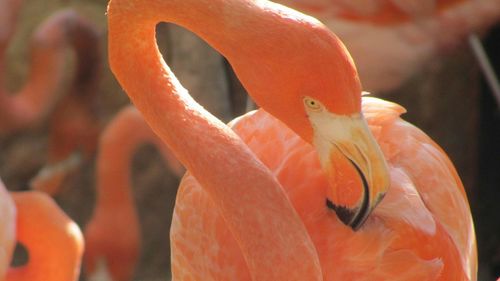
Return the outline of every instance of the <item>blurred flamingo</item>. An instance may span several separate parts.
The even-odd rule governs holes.
[[[190,172],[183,180],[177,198],[171,231],[173,280],[476,280],[476,247],[472,219],[462,184],[446,154],[422,132],[399,118],[404,109],[398,105],[373,98],[364,98],[361,106],[361,87],[354,64],[342,43],[317,20],[268,1],[225,0],[113,1],[108,4],[110,66],[120,83],[149,124]],[[239,118],[233,125],[239,135],[199,106],[180,84],[161,57],[155,42],[155,25],[160,21],[174,22],[196,33],[226,57],[247,90],[262,109]]]
[[[36,189],[42,190],[54,195],[59,191],[60,185],[66,174],[73,170],[94,152],[100,127],[95,108],[95,91],[98,80],[100,63],[99,33],[95,25],[84,18],[71,9],[65,9],[55,13],[38,27],[34,35],[30,46],[32,65],[30,71],[29,78],[21,90],[15,94],[11,94],[5,89],[3,73],[0,73],[0,130],[3,134],[39,125],[50,114],[50,134],[47,165],[32,182],[32,186]],[[0,71],[5,72],[4,55],[8,44],[13,34],[22,2],[21,0],[0,0],[3,28],[0,34]],[[70,94],[61,97],[58,90],[62,84],[65,70],[66,50],[69,46],[74,50],[77,61],[75,75],[71,85]]]
[[[89,280],[102,280],[102,276],[109,276],[110,280],[119,281],[132,280],[140,249],[140,229],[131,186],[131,177],[130,168],[132,157],[135,151],[141,144],[152,143],[161,151],[170,169],[178,176],[183,175],[184,169],[178,161],[153,132],[146,123],[139,112],[131,105],[121,110],[104,130],[100,138],[99,151],[97,162],[97,203],[92,217],[85,230],[86,249],[85,260],[85,267]]]
[[[101,124],[95,104],[97,100],[96,94],[100,76],[101,57],[100,48],[100,33],[96,26],[71,10],[64,10],[52,15],[55,28],[66,28],[67,37],[75,51],[77,58],[76,72],[69,91],[61,98],[57,102],[49,117],[49,139],[47,163],[30,183],[33,189],[44,191],[53,196],[60,192],[62,182],[66,176],[80,166],[86,160],[94,156],[97,145],[98,136],[101,130]]]
[[[4,56],[9,42],[14,32],[17,20],[23,0],[0,0],[0,13],[2,28],[0,35],[0,134],[5,134],[39,125],[50,114],[50,134],[47,165],[31,183],[35,189],[43,190],[53,195],[59,191],[60,185],[66,174],[73,170],[94,152],[100,127],[95,108],[95,92],[98,80],[101,60],[99,47],[100,35],[95,25],[70,9],[61,10],[53,14],[38,27],[33,36],[30,47],[32,63],[28,80],[20,91],[15,94],[8,93],[4,81]],[[61,97],[58,91],[63,82],[65,68],[66,50],[69,46],[74,51],[76,59],[76,69],[69,93]]]
[[[12,192],[7,194],[2,182],[0,180],[0,193],[3,203],[0,207],[8,212],[2,212],[1,238],[2,254],[0,261],[0,279],[7,281],[35,281],[40,280],[63,281],[78,280],[83,249],[83,239],[79,228],[72,220],[68,218],[52,199],[43,193],[35,191],[27,192]],[[13,251],[13,247],[16,240],[28,250],[28,260],[26,264],[14,267],[9,267]],[[16,207],[3,199],[12,197]]]
[[[83,238],[79,228],[57,205],[51,198],[41,192],[31,191],[29,192],[15,192],[11,193],[16,205],[17,212],[16,229],[16,235],[17,241],[23,245],[28,251],[29,259],[25,265],[10,268],[7,273],[5,281],[40,281],[44,280],[59,281],[65,281],[78,280],[80,269],[81,259],[83,252]]]
[[[346,45],[355,60],[364,89],[370,91],[384,91],[391,90],[399,86],[419,70],[435,56],[464,42],[471,33],[483,31],[500,19],[500,6],[498,0],[426,0],[422,1],[406,0],[368,0],[360,1],[338,0],[278,0],[278,2],[316,17],[325,23],[329,28],[335,32]],[[476,46],[476,39],[471,39]]]
[[[47,114],[55,105],[58,99],[57,90],[61,85],[65,67],[64,63],[66,56],[65,49],[69,44],[76,50],[78,58],[86,58],[85,52],[87,51],[79,38],[94,28],[90,23],[79,16],[71,9],[61,11],[55,14],[40,25],[34,33],[30,47],[32,65],[26,82],[20,91],[14,94],[9,93],[5,88],[4,74],[5,70],[5,60],[4,56],[9,42],[13,34],[18,15],[21,7],[22,0],[1,0],[0,7],[4,7],[0,13],[3,25],[0,34],[0,86],[0,131],[4,133],[29,127],[39,124]],[[79,74],[86,69],[81,68],[76,72]],[[75,81],[76,84],[83,81]]]
[[[101,75],[100,66],[101,68],[100,33],[94,24],[78,16],[79,24],[74,25],[72,38],[77,57],[76,73],[69,92],[57,102],[56,106],[49,119],[49,141],[47,163],[44,169],[49,171],[52,166],[67,163],[68,159],[72,159],[79,156],[79,159],[85,160],[94,156],[97,146],[98,136],[101,130],[101,124],[96,106],[97,96],[97,88]],[[37,186],[52,195],[58,192],[60,185],[51,183],[53,190]],[[66,173],[68,173],[70,169],[66,169]]]

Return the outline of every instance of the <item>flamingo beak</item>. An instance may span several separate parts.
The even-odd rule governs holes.
[[[326,194],[326,205],[336,212],[337,216],[345,225],[349,226],[354,230],[358,230],[366,220],[371,212],[383,198],[389,186],[390,179],[386,161],[380,149],[361,114],[357,114],[353,116],[340,116],[325,111],[318,114],[308,114],[314,130],[314,144],[318,152],[323,169],[328,179],[329,185]]]

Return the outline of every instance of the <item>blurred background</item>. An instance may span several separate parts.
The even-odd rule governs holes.
[[[499,105],[482,75],[468,42],[468,36],[473,33],[479,36],[496,71],[500,72],[500,0],[481,0],[478,5],[462,4],[475,1],[449,1],[429,7],[391,6],[391,1],[361,1],[363,9],[344,1],[331,1],[336,8],[325,8],[329,1],[282,1],[310,13],[314,13],[344,41],[358,66],[364,87],[374,95],[399,103],[409,111],[403,117],[423,130],[442,146],[455,164],[467,190],[475,222],[479,248],[480,280],[492,280],[500,275],[500,118]],[[96,197],[96,157],[99,135],[120,110],[130,103],[107,66],[105,0],[26,0],[15,9],[4,0],[0,0],[0,44],[0,68],[3,95],[22,93],[30,75],[32,64],[43,64],[43,60],[33,62],[33,50],[44,45],[37,37],[44,33],[38,29],[42,23],[62,9],[71,8],[92,27],[92,46],[88,41],[58,45],[62,66],[53,93],[47,94],[46,101],[37,100],[40,113],[35,121],[17,126],[5,107],[0,108],[0,146],[0,177],[9,190],[28,190],[43,168],[59,167],[63,175],[57,181],[61,188],[55,194],[56,201],[83,229],[90,220]],[[160,148],[150,141],[139,146],[132,157],[130,169],[134,196],[139,215],[142,247],[133,280],[170,280],[168,234],[179,174],[158,152]],[[228,121],[246,111],[246,95],[224,59],[194,35],[172,24],[160,24],[157,28],[157,40],[165,58],[182,83],[201,104],[221,120]],[[383,2],[392,13],[370,14],[367,3]],[[81,126],[74,123],[59,125],[60,116],[76,116],[88,122]],[[8,24],[7,9],[19,10],[17,19]],[[85,142],[61,137],[64,131]],[[59,32],[55,29],[45,32],[48,37]],[[80,138],[81,130],[94,132]],[[79,94],[83,97],[73,99],[68,97]],[[57,151],[59,147],[67,147],[66,151]],[[79,41],[68,35],[70,42]],[[12,36],[4,35],[11,29]],[[42,72],[51,70],[42,67]]]

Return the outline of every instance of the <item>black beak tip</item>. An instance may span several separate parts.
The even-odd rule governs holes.
[[[335,205],[333,202],[328,199],[326,199],[326,206],[330,209],[331,209],[335,212],[337,216],[345,225],[350,227],[355,231],[359,229],[363,223],[364,220],[360,220],[359,218],[359,214],[356,209],[351,209],[344,206]]]

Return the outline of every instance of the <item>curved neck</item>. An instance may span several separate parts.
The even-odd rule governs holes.
[[[56,17],[51,17],[39,26],[35,32],[30,43],[30,56],[31,66],[29,71],[28,78],[22,88],[16,94],[11,94],[6,90],[4,83],[0,84],[0,120],[9,120],[9,122],[0,124],[2,130],[10,130],[29,126],[45,113],[53,106],[56,99],[57,89],[62,80],[63,76],[64,59],[66,55],[62,47],[64,47],[64,32],[63,28],[64,24]],[[11,29],[10,33],[13,33],[15,25],[12,21],[9,26]],[[12,17],[15,21],[18,17]],[[14,7],[19,9],[20,5]]]
[[[151,127],[172,150],[176,156],[193,175],[218,206],[241,248],[253,280],[279,280],[289,275],[296,280],[322,280],[318,256],[303,224],[277,180],[238,137],[228,127],[197,104],[180,84],[163,60],[157,47],[155,39],[155,25],[160,21],[174,22],[187,27],[227,54],[231,52],[231,44],[225,46],[223,41],[227,36],[229,23],[239,24],[237,19],[250,19],[255,9],[254,1],[203,1],[128,1],[112,0],[108,7],[108,16],[110,65],[118,80]],[[255,208],[255,202],[260,202],[259,208]],[[275,267],[278,262],[285,266]]]
[[[160,144],[159,140],[146,123],[138,111],[132,107],[128,107],[120,111],[120,112],[107,127],[100,138],[99,151],[97,162],[97,195],[96,212],[106,209],[125,208],[130,209],[135,212],[135,207],[131,186],[131,171],[130,167],[132,158],[137,148],[141,145],[147,143]]]
[[[40,192],[15,192],[11,193],[16,205],[18,213],[17,222],[17,239],[19,243],[23,244],[28,251],[29,259],[26,265],[9,269],[5,281],[40,281],[44,280],[61,281],[66,281],[77,280],[79,275],[81,258],[83,251],[83,240],[82,235],[77,225],[68,218],[50,197]]]
[[[59,98],[59,91],[64,75],[65,59],[67,55],[66,49],[69,44],[76,50],[77,64],[76,77],[73,82],[74,87],[80,87],[86,83],[93,85],[88,80],[94,77],[88,73],[94,70],[92,66],[95,58],[95,52],[88,53],[88,47],[81,41],[95,38],[97,32],[94,27],[77,15],[75,11],[67,9],[56,13],[41,24],[36,30],[30,43],[30,58],[31,64],[27,80],[21,89],[16,93],[11,95],[5,88],[2,78],[0,78],[0,130],[8,131],[34,125],[52,109]],[[5,68],[2,57],[0,61],[0,67]],[[9,27],[14,28],[13,22]],[[9,120],[3,123],[2,120]],[[14,21],[16,17],[11,17]],[[4,56],[3,51],[0,56]]]
[[[129,280],[139,257],[140,243],[140,227],[131,184],[131,159],[139,146],[146,143],[155,144],[160,151],[164,145],[149,127],[139,112],[131,106],[121,110],[109,124],[101,135],[97,163],[97,201],[91,220],[87,226],[85,235],[88,244],[86,262],[86,271],[92,275],[99,273],[99,260],[104,259],[107,269],[114,280]],[[167,161],[173,161],[172,156],[165,155],[167,151],[162,151]],[[123,232],[117,242],[116,231]],[[180,163],[176,168],[180,170]]]
[[[68,42],[74,50],[76,62],[75,69],[72,82],[66,94],[57,100],[55,107],[50,115],[49,126],[49,145],[47,159],[50,164],[59,162],[66,159],[77,150],[82,150],[84,156],[89,157],[95,153],[99,131],[101,130],[96,107],[97,87],[102,76],[100,70],[102,62],[102,56],[100,48],[101,39],[98,29],[93,23],[69,10],[68,9],[66,17],[73,22],[67,38]]]

